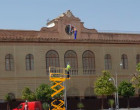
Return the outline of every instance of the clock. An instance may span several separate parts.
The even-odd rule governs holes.
[[[72,35],[74,32],[74,27],[69,24],[70,25],[66,25],[65,30],[65,31],[68,35]]]
[[[74,39],[76,39],[77,33],[77,29],[73,26],[70,24],[68,24],[67,26],[66,24],[65,31],[68,35],[74,35]]]

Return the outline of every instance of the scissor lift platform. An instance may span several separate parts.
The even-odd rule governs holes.
[[[56,95],[62,92],[65,88],[63,85],[63,82],[68,79],[67,76],[66,72],[66,68],[54,67],[50,67],[49,70],[50,75],[49,73],[49,75],[50,81],[54,82],[54,83],[51,88],[53,91],[54,89],[54,93],[52,93],[51,97],[54,98],[54,100],[51,102],[52,110],[65,110],[64,101],[63,99],[62,101],[62,96],[60,99],[56,99],[53,97]],[[59,87],[59,88],[56,87],[60,86]]]

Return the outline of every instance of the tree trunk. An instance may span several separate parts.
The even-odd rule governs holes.
[[[104,100],[104,96],[102,94],[102,101],[101,110],[103,110]]]
[[[7,102],[7,110],[9,110],[9,102]]]
[[[127,107],[129,110],[129,97],[127,97]]]

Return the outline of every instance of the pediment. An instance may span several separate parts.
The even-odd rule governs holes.
[[[81,22],[81,21],[77,16],[76,18],[70,10],[67,11],[56,18],[52,20],[47,23],[47,27],[45,27],[41,28],[40,33],[40,37],[51,37],[53,36],[54,38],[63,39],[81,39],[85,38],[84,39],[88,38],[89,40],[89,35],[91,39],[91,35],[92,33],[96,33],[98,32],[94,29],[88,29],[84,27],[83,22]],[[72,27],[69,29],[73,29],[72,31],[68,31],[70,32],[69,35],[67,31],[66,33],[66,27],[68,26]],[[76,36],[75,38],[75,33],[76,32]],[[90,34],[90,35],[88,34],[89,32]],[[70,33],[73,32],[72,34]],[[75,30],[77,31],[73,31]],[[95,37],[95,34],[94,35]]]
[[[52,23],[56,22],[60,20],[67,20],[65,21],[69,20],[78,21],[80,22],[80,19],[79,18],[74,16],[70,10],[66,11],[66,12],[61,14],[61,15],[54,19],[48,22],[47,25],[51,24]]]

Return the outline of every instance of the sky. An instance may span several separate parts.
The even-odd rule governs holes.
[[[140,33],[140,0],[1,0],[0,3],[0,29],[24,30],[39,30],[43,27],[46,27],[47,19],[51,20],[57,17],[68,10],[70,9],[74,16],[79,17],[83,23],[84,21],[84,26],[87,28],[91,29],[95,29],[99,31],[116,32],[129,32]]]

